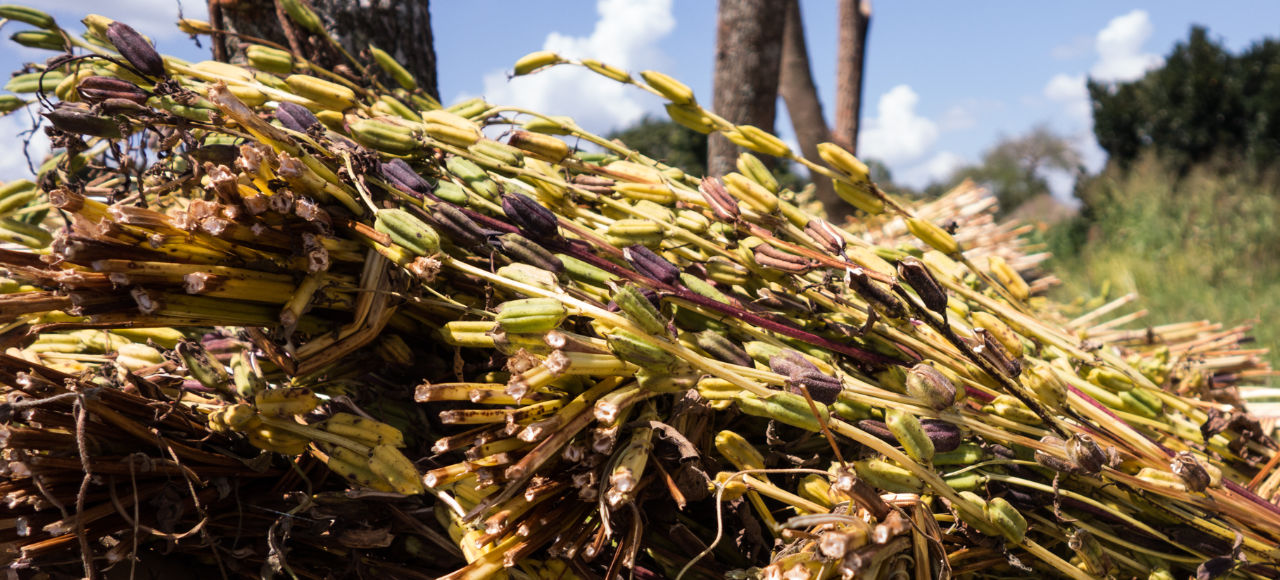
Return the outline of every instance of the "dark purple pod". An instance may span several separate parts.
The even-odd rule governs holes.
[[[503,211],[510,220],[527,234],[535,238],[558,238],[558,222],[556,216],[551,211],[527,196],[519,193],[510,193],[502,197],[502,203]]]
[[[155,49],[143,36],[130,26],[118,21],[114,21],[108,26],[106,34],[107,38],[120,54],[135,68],[142,73],[155,78],[167,78],[162,57]]]
[[[306,133],[311,127],[320,123],[318,119],[306,108],[298,104],[285,101],[280,103],[277,107],[275,114],[276,117],[285,128],[302,133]]]
[[[959,427],[949,422],[935,419],[922,419],[921,424],[935,448],[935,451],[940,453],[952,451],[959,447],[963,440],[963,434]]]
[[[420,199],[434,190],[431,184],[421,177],[408,163],[401,159],[394,159],[381,163],[380,170],[384,178],[398,188]]]
[[[96,76],[91,76],[81,80],[77,86],[77,91],[86,102],[96,103],[110,99],[123,99],[131,101],[140,105],[145,103],[150,94],[131,82],[114,77]]]
[[[664,258],[642,245],[637,244],[625,248],[623,252],[624,258],[632,265],[635,270],[641,274],[657,280],[668,285],[675,285],[679,278],[680,270]]]

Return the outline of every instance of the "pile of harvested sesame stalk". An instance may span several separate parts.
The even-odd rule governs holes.
[[[76,577],[143,571],[174,561],[217,577],[578,578],[909,578],[1054,576],[1085,578],[1280,577],[1280,453],[1267,432],[1241,408],[1236,387],[1270,372],[1245,332],[1200,322],[1135,329],[1133,316],[1113,317],[1129,297],[1073,313],[1039,295],[1050,283],[1016,229],[991,221],[990,199],[967,187],[926,206],[904,204],[874,187],[862,162],[830,143],[809,161],[760,128],[734,125],[699,106],[685,85],[653,71],[632,75],[606,64],[536,52],[515,63],[518,76],[548,66],[580,66],[663,97],[673,120],[702,132],[718,131],[746,149],[734,174],[700,179],[583,130],[570,119],[473,100],[443,109],[381,50],[353,56],[350,79],[268,43],[249,47],[245,64],[190,63],[161,55],[130,26],[94,15],[77,37],[35,10],[5,6],[0,16],[32,26],[13,38],[53,56],[9,81],[6,109],[34,100],[55,148],[33,182],[12,182],[0,189],[0,264],[6,272],[0,303],[0,495],[0,559],[13,573]],[[780,189],[761,157],[791,161],[830,178],[862,217],[840,228],[798,208],[797,193]],[[209,24],[187,20],[182,30],[207,35]]]

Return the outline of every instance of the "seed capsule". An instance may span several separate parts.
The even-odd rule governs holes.
[[[946,293],[937,282],[927,266],[916,258],[909,257],[899,261],[897,270],[899,274],[916,292],[928,309],[944,317],[946,316],[948,298]]]
[[[627,283],[618,287],[613,296],[613,300],[629,319],[642,329],[651,334],[667,334],[666,326],[658,310],[637,286]]]
[[[522,57],[515,63],[513,74],[517,76],[525,75],[536,71],[542,68],[556,64],[567,62],[555,52],[543,50],[530,53]]]
[[[893,434],[909,457],[919,462],[930,462],[935,452],[935,446],[917,417],[899,409],[890,407],[885,410],[885,422],[887,427]]]
[[[731,195],[718,178],[708,177],[703,179],[699,187],[699,191],[712,210],[715,216],[720,220],[731,221],[735,220],[740,214],[737,200]]]
[[[311,390],[303,387],[287,388],[270,389],[257,393],[254,397],[254,406],[262,415],[270,417],[287,417],[297,415],[304,415],[314,410],[319,404],[320,400]]]
[[[947,377],[931,365],[924,363],[919,363],[909,370],[906,377],[906,389],[908,394],[935,409],[940,410],[947,409],[955,403],[956,395],[956,387]]]
[[[306,133],[312,127],[321,123],[308,109],[300,105],[288,101],[280,102],[277,107],[275,116],[285,128],[302,133]]]
[[[846,270],[847,277],[851,288],[889,318],[902,319],[907,317],[907,311],[900,301],[891,293],[872,281],[861,267]]]
[[[415,171],[408,163],[401,159],[393,159],[380,163],[380,172],[384,178],[403,191],[420,199],[432,192],[432,186]]]
[[[1002,497],[996,497],[987,501],[984,507],[984,513],[989,522],[994,525],[1007,540],[1014,543],[1022,542],[1027,529],[1027,522],[1017,509]]]
[[[140,72],[146,75],[157,78],[166,78],[166,74],[163,60],[160,55],[150,43],[134,29],[128,25],[114,20],[107,26],[106,37],[121,55],[134,67]]]
[[[573,152],[565,141],[550,135],[526,131],[514,131],[508,140],[508,144],[530,155],[551,163],[560,163]]]
[[[564,270],[564,265],[561,260],[540,245],[525,237],[515,233],[508,233],[497,237],[494,241],[495,245],[509,258],[514,261],[523,262],[558,274]]]
[[[1102,467],[1107,464],[1107,457],[1100,447],[1090,435],[1083,433],[1078,433],[1071,436],[1065,443],[1066,454],[1072,464],[1084,472],[1090,474],[1096,474],[1100,472]]]
[[[632,265],[635,270],[641,274],[657,280],[663,284],[674,285],[680,278],[680,270],[664,258],[658,255],[651,250],[641,245],[633,245],[623,250],[623,257]]]
[[[932,222],[921,218],[911,217],[906,220],[907,226],[910,232],[919,239],[940,252],[950,255],[959,251],[959,245],[953,236]]]
[[[640,74],[645,83],[664,97],[676,104],[689,105],[694,104],[694,93],[689,87],[667,75],[656,71],[648,70],[640,72]]]
[[[502,197],[502,203],[503,211],[510,220],[528,235],[534,238],[545,239],[553,239],[559,237],[557,219],[555,214],[526,195],[512,192]]]
[[[1209,473],[1201,462],[1190,452],[1184,451],[1177,454],[1171,464],[1172,472],[1183,480],[1192,492],[1201,492],[1209,486],[1211,482]]]

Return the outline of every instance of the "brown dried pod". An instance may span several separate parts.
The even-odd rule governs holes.
[[[89,111],[69,106],[59,106],[52,110],[42,113],[52,124],[55,128],[72,134],[113,139],[123,138],[117,121],[110,118],[97,116]]]
[[[1201,492],[1211,484],[1211,477],[1203,464],[1190,452],[1184,451],[1177,454],[1171,464],[1172,472],[1180,477],[1191,491]]]
[[[1034,454],[1034,460],[1042,466],[1055,471],[1069,473],[1073,472],[1077,470],[1076,465],[1068,459],[1063,459],[1055,455],[1040,450],[1036,450]],[[1061,438],[1052,435],[1048,435],[1041,438],[1039,441],[1049,447],[1060,449],[1064,449],[1065,443]]]
[[[927,308],[945,317],[948,298],[946,292],[938,283],[926,265],[916,258],[910,257],[898,261],[898,273],[915,291]]]
[[[973,332],[983,342],[973,350],[1003,373],[1010,378],[1017,378],[1021,373],[1021,364],[1011,357],[1000,341],[990,332],[983,328],[974,328]]]
[[[753,257],[758,264],[764,267],[791,273],[802,274],[813,268],[814,264],[811,260],[798,255],[783,251],[766,243],[762,243],[752,248]]]
[[[1085,473],[1096,474],[1100,472],[1102,467],[1108,464],[1107,456],[1089,434],[1079,433],[1069,438],[1065,444],[1066,454],[1071,463]]]
[[[861,267],[846,270],[846,279],[852,289],[869,302],[876,306],[884,315],[896,319],[907,318],[907,312],[902,303],[887,290],[875,284]]]

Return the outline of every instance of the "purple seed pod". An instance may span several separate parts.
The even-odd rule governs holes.
[[[957,449],[963,440],[963,434],[958,426],[946,421],[934,419],[924,419],[920,421],[927,435],[934,445],[936,452],[948,452]]]
[[[275,114],[276,117],[284,127],[297,132],[306,133],[311,127],[320,123],[318,119],[306,108],[297,104],[285,101],[278,104]]]
[[[719,179],[714,177],[707,177],[702,180],[700,185],[699,190],[717,218],[724,221],[735,221],[739,215],[738,202],[727,190]]]
[[[482,228],[463,212],[451,204],[438,203],[430,214],[434,225],[454,243],[463,247],[474,248],[484,245],[489,236],[493,233]]]
[[[519,193],[510,193],[502,197],[502,203],[503,211],[510,220],[528,235],[535,238],[548,239],[553,239],[559,236],[557,219],[554,213],[529,197]]]
[[[408,163],[401,159],[394,159],[390,161],[381,163],[380,170],[384,178],[398,188],[415,197],[420,199],[433,191],[432,185],[420,176]]]
[[[864,419],[858,421],[856,425],[860,429],[890,444],[897,445],[897,439],[888,428],[886,424],[882,421],[870,419]]]
[[[162,57],[155,49],[143,36],[130,26],[118,21],[114,21],[108,26],[106,34],[108,40],[127,61],[140,72],[149,76],[157,78],[167,78]]]
[[[637,244],[625,248],[623,252],[624,258],[632,265],[635,270],[641,274],[657,280],[667,285],[675,285],[679,278],[680,270],[664,258],[642,245]]]
[[[111,99],[124,99],[140,105],[145,103],[150,94],[131,82],[114,77],[90,76],[80,81],[77,86],[77,91],[86,102],[95,103]]]

